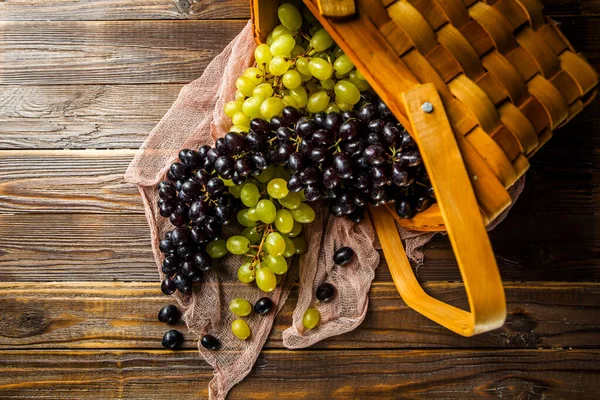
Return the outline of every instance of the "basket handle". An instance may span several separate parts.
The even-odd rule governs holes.
[[[470,336],[495,329],[503,325],[506,315],[505,295],[494,255],[474,193],[451,127],[446,116],[442,102],[433,84],[423,84],[402,94],[414,139],[418,145],[434,189],[452,247],[456,257],[469,302],[470,313],[429,296],[418,283],[406,255],[393,218],[385,207],[371,207],[371,215],[394,282],[401,296],[410,307],[443,326],[463,336]]]
[[[318,0],[319,13],[324,17],[341,19],[342,18],[346,18],[352,16],[356,13],[355,0]]]

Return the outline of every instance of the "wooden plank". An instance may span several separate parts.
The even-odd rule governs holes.
[[[225,20],[217,21],[200,20],[192,21],[40,22],[0,22],[0,45],[4,51],[0,68],[0,84],[35,84],[39,85],[56,84],[108,84],[153,83],[186,83],[199,77],[207,64],[217,54],[239,33],[247,22],[242,20]]]
[[[135,20],[176,19],[225,19],[240,18],[247,19],[250,15],[248,3],[242,0],[223,0],[219,1],[205,0],[89,0],[85,2],[68,0],[54,0],[50,2],[42,0],[9,0],[0,3],[0,20],[9,21],[33,21],[106,20]]]
[[[496,351],[474,350],[436,351],[332,351],[324,352],[271,350],[262,353],[249,377],[233,388],[227,399],[345,399],[420,398],[479,399],[484,397],[521,398],[595,398],[600,387],[600,350],[514,350]],[[139,351],[0,351],[0,392],[4,399],[54,398],[67,399],[129,398],[144,399],[161,399],[175,397],[179,399],[207,398],[207,382],[213,377],[210,367],[192,350],[178,352],[145,350]]]
[[[387,348],[391,349],[410,348],[587,348],[598,346],[597,338],[600,333],[600,283],[546,283],[540,282],[506,283],[508,319],[502,328],[470,338],[456,335],[425,318],[406,306],[391,283],[375,282],[371,288],[369,307],[365,321],[354,331],[319,342],[313,348]],[[0,283],[0,312],[3,329],[0,333],[0,349],[96,348],[125,349],[159,348],[162,336],[169,326],[157,321],[158,310],[173,300],[160,294],[159,283],[115,283],[95,282],[25,283]],[[297,299],[295,288],[275,322],[266,348],[283,348],[282,332],[291,325],[292,315]],[[436,297],[461,307],[467,307],[463,284],[455,283],[426,283],[425,290]],[[197,338],[181,323],[175,327],[186,335],[185,348],[193,349],[197,347]]]

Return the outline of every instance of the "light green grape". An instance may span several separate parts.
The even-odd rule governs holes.
[[[243,93],[238,90],[236,90],[234,97],[235,101],[239,101],[243,102],[246,98],[246,97]]]
[[[257,118],[261,117],[260,113],[260,109],[263,102],[263,98],[252,96],[246,99],[243,104],[243,113],[250,118]]]
[[[305,107],[307,103],[308,97],[307,93],[304,87],[301,86],[297,88],[289,90],[289,94],[295,101],[298,107],[299,108],[303,108]]]
[[[287,209],[281,209],[277,211],[275,222],[276,229],[283,233],[290,233],[293,227],[294,221],[292,214]]]
[[[304,225],[296,221],[294,221],[294,224],[292,230],[288,233],[288,237],[289,237],[293,238],[298,236],[302,231]]]
[[[308,92],[309,96],[309,97],[316,93],[320,91],[322,91],[322,89],[320,86],[319,82],[314,79],[309,82],[305,86]]]
[[[336,45],[333,50],[331,54],[332,54],[332,57],[336,58],[336,59],[343,55],[344,55],[344,53],[342,49],[338,46]]]
[[[330,55],[325,51],[321,52],[318,52],[314,53],[313,51],[312,57],[315,58],[319,58],[324,60],[327,61],[330,59]]]
[[[330,78],[333,72],[333,68],[329,62],[320,58],[311,58],[308,64],[308,68],[311,75],[312,75],[319,80],[324,81]]]
[[[229,193],[233,195],[236,198],[240,198],[240,194],[243,187],[243,185],[238,185],[229,187],[228,188]]]
[[[251,79],[245,76],[242,76],[236,79],[236,86],[238,90],[244,94],[246,96],[251,96],[254,89],[256,85]]]
[[[281,166],[277,166],[275,169],[274,177],[276,178],[280,178],[286,181],[286,189],[287,187],[287,182],[291,176],[290,172],[282,165]]]
[[[299,10],[295,6],[291,4],[282,4],[278,9],[278,16],[280,21],[282,25],[291,30],[297,30],[301,28],[302,22],[302,17]]]
[[[284,74],[289,68],[292,62],[286,57],[279,55],[273,57],[269,64],[269,70],[272,74],[276,76],[280,76]]]
[[[357,69],[355,72],[356,78],[361,80],[365,80],[366,82],[366,79],[362,73]]]
[[[348,74],[354,67],[354,65],[350,59],[346,54],[343,54],[336,59],[333,65],[333,68],[337,71],[335,72],[343,76],[344,75]]]
[[[275,178],[270,181],[267,186],[267,191],[270,196],[276,199],[282,199],[288,195],[289,191],[287,187],[287,183],[284,179],[280,178]]]
[[[260,199],[260,195],[257,185],[250,183],[246,183],[243,187],[240,194],[241,199],[243,204],[247,207],[255,207]]]
[[[307,248],[307,244],[304,238],[302,237],[296,237],[292,239],[295,247],[295,254],[301,254],[305,253]]]
[[[325,50],[329,48],[334,42],[330,35],[324,28],[321,28],[315,32],[311,38],[310,43],[313,48],[315,52],[320,52]]]
[[[283,254],[285,250],[285,241],[279,232],[272,232],[267,235],[265,240],[264,247],[266,252],[273,255],[279,256]]]
[[[341,111],[339,107],[336,103],[332,102],[330,102],[324,111],[324,112],[328,113],[335,112],[339,112]]]
[[[266,40],[266,43],[269,47],[270,45],[270,43],[271,45],[274,39],[273,36],[273,32],[271,32],[268,36]]]
[[[288,195],[283,198],[279,199],[279,203],[284,207],[290,209],[296,209],[301,203],[300,195],[299,194],[294,192],[289,192]]]
[[[259,69],[260,68],[253,67],[249,67],[244,71],[243,76],[248,78],[252,80],[255,85],[257,85],[263,82],[264,76],[264,72]]]
[[[248,217],[248,209],[243,209],[237,212],[237,219],[240,224],[245,227],[252,227],[256,226],[256,222],[255,221],[251,221]]]
[[[314,79],[314,78],[311,74],[307,75],[301,74],[302,80],[303,83],[307,83]]]
[[[332,79],[327,79],[329,80],[321,81],[320,80],[320,85],[323,89],[330,90],[334,89],[335,85],[335,81]]]
[[[246,300],[241,298],[235,298],[230,301],[229,306],[229,310],[234,314],[238,316],[247,316],[251,313],[252,309],[252,305]]]
[[[273,223],[276,217],[276,208],[271,200],[264,199],[259,201],[256,207],[257,212],[259,217],[262,222],[268,224]]]
[[[285,236],[283,236],[284,240],[286,244],[286,248],[283,254],[283,257],[288,258],[292,257],[295,253],[296,250],[294,242],[289,237]]]
[[[319,311],[314,308],[312,308],[308,307],[303,316],[303,326],[307,329],[312,329],[316,327],[320,320],[320,315]]]
[[[251,244],[257,244],[261,240],[263,235],[257,231],[255,227],[246,227],[241,233],[242,235],[248,239]]]
[[[356,86],[360,91],[364,91],[369,90],[370,86],[367,81],[358,77],[359,75],[359,71],[357,70],[353,70],[348,76],[348,80]]]
[[[306,198],[304,189],[296,193],[300,194],[299,195],[302,202],[306,202],[307,200]]]
[[[232,118],[237,112],[241,112],[242,108],[243,102],[239,101],[231,101],[227,103],[226,103],[224,107],[224,113],[230,118]]]
[[[283,25],[277,25],[279,26],[275,27],[271,34],[272,34],[272,41],[273,41],[282,35],[287,34],[291,34],[289,35],[295,36],[297,32],[296,30],[291,30],[287,28]]]
[[[297,209],[290,211],[294,219],[299,222],[304,224],[309,223],[313,221],[315,217],[315,213],[313,209],[306,203],[302,203]]]
[[[235,182],[234,184],[233,181],[229,179],[225,179],[221,178],[221,179],[225,185],[225,186],[230,187],[235,186]]]
[[[273,42],[270,46],[270,50],[273,56],[282,56],[289,57],[292,50],[296,44],[295,40],[290,34],[284,34],[273,40]]]
[[[256,222],[260,220],[260,219],[256,210],[256,208],[252,207],[248,209],[246,210],[248,210],[246,215],[249,221],[253,221]]]
[[[326,108],[330,101],[328,94],[324,91],[320,91],[310,96],[307,103],[307,107],[308,111],[312,113],[316,113],[322,111]]]
[[[290,54],[291,58],[295,58],[303,54],[305,54],[306,51],[305,48],[300,45],[297,44],[292,50]],[[301,36],[298,37],[301,39]],[[298,42],[296,39],[296,43]]]
[[[238,112],[232,117],[231,118],[232,122],[234,125],[243,126],[249,126],[250,122],[250,118],[249,118],[242,112]]]
[[[268,255],[266,258],[266,263],[273,272],[278,275],[287,273],[288,267],[287,262],[283,256]]]
[[[294,89],[298,87],[302,84],[302,77],[300,73],[298,71],[294,70],[288,70],[288,71],[284,73],[282,77],[282,81],[284,85],[287,89]]]
[[[254,52],[256,63],[259,65],[268,65],[273,57],[270,51],[270,48],[268,44],[262,44],[258,46],[257,46]]]
[[[251,263],[248,262],[241,265],[238,270],[237,274],[238,278],[239,281],[243,283],[251,283],[255,278],[255,270]]]
[[[269,167],[261,172],[256,178],[259,182],[264,183],[265,183],[271,180],[273,176],[274,172],[274,168],[273,166],[269,166]]]
[[[242,340],[246,340],[251,335],[251,331],[247,323],[243,320],[239,319],[235,319],[232,323],[231,328],[232,332],[238,339]]]
[[[349,81],[345,80],[341,80],[336,83],[334,90],[337,98],[343,102],[354,105],[360,100],[360,92],[354,84]]]
[[[258,287],[264,292],[272,292],[275,288],[277,284],[277,280],[275,275],[271,269],[267,266],[264,266],[256,271],[256,282]]]
[[[226,245],[229,252],[236,255],[241,255],[246,253],[249,249],[250,244],[247,238],[243,236],[236,235],[230,237],[227,241]]]
[[[295,100],[292,96],[288,95],[285,95],[282,100],[284,105],[287,106],[291,106],[295,108],[298,108],[298,106]]]
[[[220,258],[226,255],[228,252],[226,245],[226,241],[222,239],[218,239],[207,244],[206,249],[206,251],[211,258],[215,259]]]
[[[345,111],[349,111],[353,109],[353,105],[342,101],[336,98],[336,104],[340,110]]]
[[[282,99],[277,97],[270,97],[263,101],[260,108],[260,112],[263,118],[268,120],[275,116],[280,114],[284,106]]]
[[[272,85],[269,83],[261,83],[255,87],[252,93],[252,96],[259,97],[265,99],[266,99],[272,96],[274,92],[273,89]]]
[[[297,70],[302,74],[312,76],[309,69],[309,59],[305,57],[302,57],[297,60],[295,65]]]
[[[229,132],[236,132],[241,133],[248,132],[249,130],[249,126],[235,125],[233,125],[229,130]]]

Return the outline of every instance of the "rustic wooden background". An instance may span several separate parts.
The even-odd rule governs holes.
[[[184,84],[198,77],[211,59],[241,30],[249,16],[247,0],[0,0],[0,399],[203,398],[212,372],[198,356],[191,335],[181,352],[162,351],[159,341],[167,327],[155,320],[158,309],[169,301],[160,292],[141,201],[134,187],[124,183],[122,176],[137,147],[169,107]],[[385,265],[378,268],[367,319],[356,331],[324,341],[305,351],[285,351],[280,334],[290,324],[294,293],[276,322],[272,334],[251,375],[231,392],[231,399],[414,397],[461,398],[599,398],[600,381],[600,104],[599,100],[558,134],[534,159],[525,192],[505,222],[490,234],[506,288],[509,316],[504,328],[469,339],[452,334],[407,308],[396,293]],[[600,71],[600,0],[545,0],[547,12],[556,18],[571,41]],[[426,246],[426,264],[417,270],[428,291],[446,300],[464,304],[462,286],[447,240],[439,237]]]

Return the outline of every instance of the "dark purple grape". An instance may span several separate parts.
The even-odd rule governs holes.
[[[251,160],[253,165],[256,170],[262,171],[268,168],[269,167],[269,163],[267,158],[265,154],[261,152],[253,152],[251,156]]]
[[[208,204],[202,200],[198,200],[193,202],[190,207],[188,212],[188,216],[192,222],[196,223],[202,221],[205,217],[210,208]]]
[[[367,102],[372,103],[376,103],[380,100],[376,94],[372,92],[364,91],[362,92],[361,93],[361,99],[362,99]]]
[[[211,178],[211,174],[204,169],[200,169],[196,171],[196,172],[193,179],[199,184],[202,185],[206,185],[210,179]]]
[[[401,154],[400,159],[401,163],[406,166],[411,167],[416,167],[422,164],[422,159],[420,153],[416,150],[412,151],[406,152]]]
[[[386,124],[386,122],[380,119],[375,119],[371,121],[370,121],[367,126],[368,127],[368,131],[374,133],[378,134],[382,132],[383,129]]]
[[[180,313],[178,309],[175,305],[167,305],[160,310],[158,314],[158,320],[164,323],[173,324],[177,323],[180,318]]]
[[[174,208],[173,212],[180,215],[185,216],[187,216],[189,211],[189,206],[185,203],[178,203]]]
[[[252,170],[253,167],[251,161],[246,157],[242,157],[235,161],[235,170],[239,175],[244,176],[245,176],[249,175]]]
[[[315,147],[317,148],[313,148],[310,154],[310,158],[315,162],[320,163],[324,162],[327,158],[329,154],[328,150],[326,148],[320,147]]]
[[[400,130],[396,124],[390,123],[388,122],[384,127],[381,133],[381,137],[387,146],[396,147],[399,142],[400,144],[402,135]]]
[[[341,115],[344,121],[346,121],[352,119],[357,119],[357,115],[355,112],[351,111],[343,111]]]
[[[182,191],[181,190],[178,194],[178,199],[182,202],[186,202],[191,203],[194,199],[193,197]]]
[[[184,260],[188,258],[193,254],[196,249],[196,246],[192,244],[184,244],[186,245],[178,246],[177,251],[177,253],[180,258],[180,259]]]
[[[271,118],[270,122],[271,130],[274,131],[281,127],[286,127],[290,125],[287,122],[283,117],[275,116]]]
[[[359,139],[354,141],[348,142],[344,142],[342,146],[342,150],[346,153],[350,155],[351,157],[355,157],[361,154],[365,147],[365,143],[363,140]]]
[[[287,143],[280,144],[277,149],[277,155],[279,159],[283,162],[289,158],[291,154],[295,152],[296,148],[295,144],[291,142],[287,142]]]
[[[356,205],[354,201],[355,195],[352,193],[346,191],[340,194],[337,199],[337,203],[341,208],[342,212],[344,215],[352,213],[356,208]]]
[[[383,187],[374,187],[369,190],[369,194],[372,200],[376,202],[380,202],[379,201],[384,199],[385,197],[385,188]]]
[[[340,178],[346,179],[352,177],[352,169],[350,156],[345,153],[341,152],[334,156],[333,161],[333,166],[336,173]]]
[[[273,165],[279,165],[286,161],[280,157],[278,150],[278,147],[269,147],[267,151],[268,158]]]
[[[166,174],[166,178],[170,181],[176,181],[177,179],[172,173],[169,169]]]
[[[304,157],[301,153],[297,152],[293,152],[288,158],[287,161],[287,165],[291,172],[297,172],[304,168],[305,162]]]
[[[332,134],[328,130],[322,129],[317,129],[313,134],[311,138],[311,141],[317,146],[321,146],[328,147],[332,145],[333,143],[333,138]]]
[[[216,207],[215,208],[215,216],[217,220],[221,225],[225,225],[229,224],[232,220],[232,212],[230,208],[224,205],[220,205]]]
[[[180,269],[180,273],[184,276],[190,278],[195,274],[196,270],[193,261],[189,260],[184,260],[181,264]]]
[[[330,211],[334,216],[338,217],[342,217],[344,214],[341,207],[337,204],[333,204],[330,209]]]
[[[321,196],[321,192],[318,186],[314,185],[307,185],[305,189],[305,196],[307,200],[307,201],[312,202],[317,201]]]
[[[309,137],[313,134],[317,127],[314,120],[308,117],[301,117],[296,124],[295,129],[296,134],[302,137]]]
[[[180,191],[183,185],[184,181],[183,179],[180,179],[175,182],[175,187],[177,191]]]
[[[327,114],[325,121],[325,129],[326,129],[332,133],[333,135],[337,135],[343,122],[342,116],[338,113],[336,112],[332,112]]]
[[[171,274],[176,272],[178,268],[180,263],[180,259],[178,257],[174,256],[167,256],[163,261],[162,265],[163,269],[163,271],[166,271]]]
[[[300,115],[297,109],[291,106],[287,106],[283,108],[282,112],[282,116],[286,122],[290,124],[294,124],[295,123],[300,119]]]
[[[214,239],[219,237],[221,234],[221,226],[217,220],[214,216],[210,216],[204,219],[204,230],[206,231],[207,235],[210,239]]]
[[[323,172],[323,183],[326,189],[332,189],[336,188],[340,185],[342,180],[341,179],[337,174],[333,166],[328,166]]]
[[[382,141],[379,134],[373,132],[369,132],[367,136],[367,143],[370,145],[382,145]]]
[[[198,270],[197,269],[195,273],[191,278],[193,283],[202,282],[204,277],[204,275],[202,271]]]
[[[357,223],[361,223],[364,218],[365,209],[361,207],[357,207],[355,211],[349,214],[348,217],[352,222]]]
[[[367,103],[369,102],[363,104],[360,108],[358,112],[358,117],[362,122],[366,124],[376,117],[377,111],[375,106],[371,103]]]
[[[306,185],[313,184],[319,182],[321,175],[320,171],[315,167],[309,167],[302,170],[299,174],[299,176],[302,182]],[[288,183],[288,189],[289,187],[289,181]]]
[[[244,151],[246,148],[246,141],[245,136],[239,133],[235,132],[230,132],[225,135],[224,140],[227,149],[233,154],[237,154]]]
[[[366,157],[370,164],[375,165],[379,165],[383,164],[386,160],[386,153],[383,147],[376,145],[370,145],[365,149],[363,153],[365,157]]]
[[[193,258],[195,265],[199,270],[203,271],[207,271],[211,269],[212,265],[212,260],[209,255],[203,252],[199,252],[195,254]]]
[[[226,189],[226,187],[221,179],[217,177],[215,177],[210,179],[206,186],[207,191],[212,195],[219,195],[223,193]]]
[[[165,239],[171,240],[172,235],[172,231],[169,231],[165,233]]]
[[[196,181],[192,179],[187,179],[182,185],[181,190],[191,197],[194,198],[198,196],[200,192],[200,186]]]
[[[209,350],[218,350],[220,346],[220,341],[219,343],[218,339],[211,335],[204,335],[201,339],[200,344],[201,342],[202,348],[203,347]]]
[[[210,146],[206,145],[203,145],[198,148],[198,154],[203,158],[205,158],[206,157],[209,150],[210,150]]]
[[[378,105],[378,111],[380,116],[384,119],[393,119],[394,117],[392,113],[387,106],[383,101],[380,101]]]
[[[250,121],[250,129],[251,131],[260,135],[267,135],[271,130],[271,126],[268,121],[265,120],[260,118],[255,118]]]
[[[297,192],[301,191],[304,187],[302,180],[300,177],[300,173],[295,173],[289,178],[287,186],[288,186],[288,190],[292,192]]]
[[[166,218],[168,218],[171,214],[172,213],[174,208],[173,203],[169,202],[162,202],[159,206],[159,211],[160,215]]]
[[[190,230],[185,226],[177,226],[172,232],[171,236],[171,240],[174,245],[179,246],[183,245],[189,240]]]
[[[416,143],[413,138],[412,138],[408,132],[405,132],[402,137],[401,145],[403,145],[401,147],[405,149],[418,147],[417,146]]]
[[[371,168],[371,179],[373,184],[378,187],[384,186],[388,184],[390,180],[388,171],[384,165],[378,165]]]
[[[218,158],[225,154],[223,154],[219,152],[216,148],[211,148],[207,153],[207,155],[205,159],[205,165],[207,160],[209,162],[211,166],[215,166],[214,165]],[[205,167],[205,169],[209,170],[213,168],[209,168]]]
[[[231,178],[232,182],[236,185],[240,185],[244,183],[247,177],[243,176],[236,171],[235,171],[232,176]]]
[[[164,185],[163,187],[159,188],[159,197],[165,200],[173,200],[177,198],[177,192],[174,186],[168,186]]]
[[[170,295],[176,291],[177,287],[173,280],[169,278],[165,278],[161,283],[161,289],[162,293],[166,295]]]
[[[170,170],[173,176],[178,179],[182,179],[186,177],[189,171],[187,167],[183,164],[178,162],[174,162],[176,163],[171,164]]]
[[[428,196],[432,198],[432,199],[436,199],[434,190],[432,186],[428,186],[430,187],[427,187],[427,192]]]
[[[281,127],[276,130],[276,135],[279,140],[283,141],[287,141],[291,139],[294,133],[292,130],[286,127]]]
[[[158,185],[158,187],[159,191],[164,188],[167,187],[174,187],[173,183],[169,181],[161,181]]]
[[[201,163],[203,161],[203,157],[199,155],[198,151],[192,150],[187,150],[185,155],[185,159],[181,159],[181,156],[180,158],[183,163],[188,167],[194,169],[198,167]]]
[[[366,157],[362,156],[354,160],[357,167],[364,170],[368,170],[371,166]]]
[[[174,281],[178,291],[185,294],[191,292],[192,290],[192,283],[190,279],[182,275],[178,274],[173,278],[173,282]]]
[[[173,349],[171,350],[179,349],[183,343],[184,339],[182,334],[176,330],[171,330],[166,332],[162,340],[162,346],[167,349]]]
[[[323,197],[327,199],[336,199],[338,195],[337,191],[334,189],[325,189],[322,194]]]
[[[396,185],[400,187],[404,187],[412,185],[414,182],[414,176],[402,165],[397,163],[393,163],[391,170],[391,176],[392,182]]]
[[[265,136],[261,134],[255,133],[249,133],[246,137],[246,141],[248,149],[254,151],[262,151],[264,148],[266,144]]]
[[[185,224],[187,222],[185,218],[181,215],[176,213],[172,213],[169,217],[169,219],[172,225],[177,226],[181,226]]]
[[[254,310],[257,314],[262,315],[264,315],[268,313],[272,310],[273,306],[273,302],[270,298],[266,297],[265,297],[258,299],[254,306]]]
[[[160,240],[159,245],[159,249],[162,253],[166,254],[171,252],[176,249],[176,246],[174,246],[170,239],[164,239]]]
[[[356,188],[360,190],[365,189],[369,187],[371,183],[371,181],[368,175],[364,173],[361,173],[355,177],[354,181],[354,185]]]
[[[400,218],[411,218],[414,216],[414,212],[410,204],[407,200],[399,200],[401,201],[396,201],[395,205],[395,209],[397,214]]]
[[[201,222],[199,222],[199,225],[193,226],[191,229],[190,236],[193,242],[201,244],[205,244],[209,242],[211,240],[210,239],[207,233],[203,228],[203,226],[201,226]]]
[[[362,193],[356,193],[354,197],[354,204],[358,207],[363,207],[368,203],[368,199],[366,194]]]
[[[413,209],[417,212],[423,212],[427,210],[433,203],[433,201],[430,197],[426,196],[419,196],[413,203]]]
[[[230,156],[220,156],[216,161],[214,165],[215,170],[219,176],[225,179],[230,179],[231,176],[234,170],[235,160]]]
[[[335,264],[342,266],[347,265],[352,259],[354,255],[354,251],[349,247],[342,247],[335,252],[334,255],[333,259]]]
[[[225,155],[229,153],[230,151],[227,146],[224,138],[220,138],[216,140],[215,145],[216,150],[222,155]]]
[[[332,300],[335,294],[335,288],[332,284],[328,283],[323,283],[317,288],[316,293],[316,297],[319,301],[324,302],[328,302]]]
[[[321,128],[325,128],[325,121],[328,114],[324,112],[319,112],[315,114],[314,114],[313,118],[318,128],[323,129]]]
[[[351,119],[344,122],[340,125],[338,135],[342,140],[351,141],[355,140],[358,136],[360,129],[360,124],[357,119]]]

